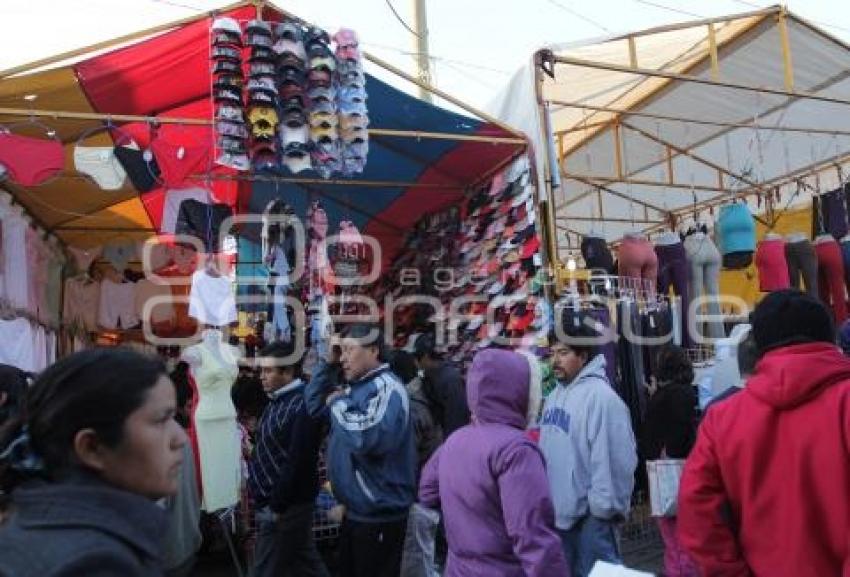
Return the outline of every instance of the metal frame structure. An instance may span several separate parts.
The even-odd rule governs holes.
[[[581,237],[580,233],[569,226],[570,222],[628,222],[645,226],[642,232],[651,233],[676,224],[678,220],[690,213],[710,209],[729,200],[759,196],[765,200],[766,217],[757,217],[765,226],[772,227],[779,218],[770,193],[778,187],[850,160],[846,151],[779,177],[761,182],[697,154],[694,150],[706,142],[696,142],[684,147],[650,133],[629,121],[630,117],[719,128],[721,135],[738,128],[755,128],[759,130],[850,137],[850,132],[801,126],[755,125],[755,121],[734,119],[727,122],[695,118],[686,116],[639,110],[676,83],[695,84],[783,97],[783,103],[762,114],[770,113],[802,100],[850,106],[850,100],[795,89],[793,62],[788,27],[790,19],[850,52],[850,46],[779,5],[761,10],[655,28],[608,39],[604,42],[626,41],[624,58],[629,64],[618,64],[558,55],[549,50],[538,51],[534,58],[535,87],[543,142],[553,149],[541,152],[545,191],[544,208],[548,216],[547,247],[556,267],[561,261],[559,249],[574,250],[570,235]],[[607,105],[595,105],[574,100],[547,99],[544,93],[546,76],[555,78],[559,64],[642,78],[627,94],[653,78],[660,82],[627,106],[615,106],[623,94]],[[730,49],[754,30],[770,22],[772,18],[778,32],[784,87],[778,88],[722,81],[719,52]],[[696,46],[705,48],[677,72],[669,71],[666,64],[657,69],[640,67],[634,40],[642,36],[704,27],[705,35]],[[585,174],[570,169],[570,155],[606,130],[611,132],[614,148],[611,175]],[[657,144],[664,150],[664,157],[645,166],[626,168],[623,163],[623,138],[627,131]],[[672,210],[610,187],[617,184],[644,187],[661,187],[673,194],[691,194],[695,199],[694,203]],[[673,160],[681,156],[717,173],[717,184],[682,182],[674,171]],[[603,193],[626,200],[642,210],[643,214],[629,219],[605,215]],[[558,131],[553,131],[550,111],[554,107],[579,109],[589,113],[582,122]],[[598,216],[565,213],[565,209],[594,194],[598,195]],[[576,181],[588,186],[588,190],[566,200],[557,201],[561,181]],[[752,18],[722,42],[718,41],[715,24]],[[665,179],[651,180],[635,176],[653,167],[663,170]],[[846,73],[812,88],[817,90],[850,76]],[[559,242],[558,231],[567,233],[568,245]],[[692,74],[707,67],[708,78]],[[712,195],[697,201],[695,192]],[[570,134],[574,140],[569,147],[565,141]],[[739,185],[730,190],[729,181]]]

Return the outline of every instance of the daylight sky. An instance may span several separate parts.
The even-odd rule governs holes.
[[[670,23],[750,11],[770,4],[754,0],[523,0],[427,0],[434,83],[440,88],[478,107],[484,107],[535,50],[547,44],[581,41]],[[3,34],[0,40],[0,68],[5,68],[225,5],[227,0],[1,0],[0,12]],[[413,36],[395,17],[387,3],[391,3],[404,21],[413,25],[412,0],[277,0],[277,5],[332,32],[343,25],[357,30],[365,49],[413,73]],[[850,3],[836,0],[792,0],[788,8],[842,39],[850,42]],[[395,81],[400,89],[414,90],[406,81]]]

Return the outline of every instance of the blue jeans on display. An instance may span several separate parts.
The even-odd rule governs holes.
[[[288,276],[281,275],[274,278],[274,309],[273,320],[275,331],[275,335],[282,340],[287,341],[291,341],[291,332],[287,309],[285,300],[289,286]]]
[[[622,561],[617,540],[615,522],[601,519],[588,515],[566,531],[558,530],[562,543],[566,559],[571,568],[571,577],[587,577],[597,561],[603,561],[615,564],[622,564]]]

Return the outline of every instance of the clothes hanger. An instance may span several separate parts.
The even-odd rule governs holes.
[[[96,133],[106,131],[112,136],[113,132],[118,134],[121,139],[119,140],[114,140],[114,146],[120,146],[128,143],[135,144],[135,141],[130,134],[113,123],[111,117],[108,117],[104,124],[94,126],[84,131],[78,138],[75,147],[83,146],[82,143]]]

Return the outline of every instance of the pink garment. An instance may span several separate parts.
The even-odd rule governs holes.
[[[71,254],[76,264],[78,271],[83,272],[87,272],[90,268],[93,262],[100,256],[103,247],[96,247],[89,249],[82,249],[69,246],[68,250]]]
[[[328,219],[326,211],[317,204],[314,204],[308,211],[307,217],[308,221],[308,229],[313,232],[315,237],[322,239],[327,237],[328,229]]]
[[[28,261],[27,266],[28,281],[27,294],[27,308],[31,313],[38,315],[45,310],[45,294],[48,272],[48,255],[44,244],[37,231],[31,227],[27,227],[25,240]]]
[[[761,292],[768,292],[790,288],[790,280],[785,248],[785,239],[777,239],[766,239],[759,242],[755,255],[755,262],[758,272]]]
[[[619,261],[619,269],[618,274],[623,277],[634,278],[641,278],[650,282],[650,290],[654,291],[658,270],[658,259],[652,244],[645,238],[637,238],[625,236],[622,240],[618,253]]]
[[[695,563],[681,546],[676,533],[676,518],[658,517],[656,520],[665,545],[664,565],[666,577],[700,577],[699,571]]]

